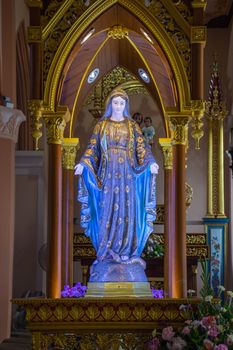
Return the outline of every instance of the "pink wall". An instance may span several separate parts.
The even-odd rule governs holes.
[[[1,0],[2,8],[2,22],[1,20],[2,28],[1,26],[2,53],[1,64],[2,62],[1,77],[1,93],[4,95],[9,96],[14,104],[16,104],[16,56],[15,33],[15,0]]]
[[[11,318],[11,305],[10,301],[12,294],[12,278],[13,260],[14,238],[14,207],[15,185],[14,155],[15,144],[10,139],[0,138],[0,163],[1,167],[0,176],[0,240],[1,244],[0,265],[1,288],[0,299],[0,312],[1,316],[0,329],[0,342],[9,335]]]

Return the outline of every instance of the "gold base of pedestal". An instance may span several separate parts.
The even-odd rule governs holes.
[[[152,298],[152,296],[149,282],[103,282],[99,283],[93,282],[89,282],[87,288],[87,292],[85,296],[86,298],[91,297],[103,297],[120,298],[118,297],[136,298],[140,297],[147,298]]]

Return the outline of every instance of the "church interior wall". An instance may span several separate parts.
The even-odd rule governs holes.
[[[46,243],[47,227],[46,221],[47,217],[47,179],[45,167],[45,159],[43,151],[34,152],[16,151],[16,193],[15,204],[16,208],[15,213],[15,232],[14,255],[14,275],[13,296],[18,297],[29,290],[33,293],[36,291],[45,291],[45,279],[46,281],[45,270],[46,258],[44,248],[44,244]]]

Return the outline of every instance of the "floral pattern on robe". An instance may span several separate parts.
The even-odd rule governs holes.
[[[155,219],[156,195],[155,184],[156,176],[150,172],[150,166],[155,160],[150,149],[146,143],[139,125],[131,119],[126,118],[122,121],[113,121],[109,119],[103,119],[96,124],[88,146],[80,162],[84,167],[82,175],[79,180],[78,199],[81,203],[81,225],[85,230],[85,234],[90,237],[97,253],[97,260],[113,259],[117,262],[125,261],[132,257],[139,257],[153,228],[153,223]]]

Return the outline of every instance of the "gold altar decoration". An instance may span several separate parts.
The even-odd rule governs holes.
[[[41,138],[42,134],[42,129],[41,131],[42,125],[42,121],[41,121],[43,110],[43,101],[38,99],[32,99],[28,101],[28,108],[30,116],[31,133],[34,141],[34,150],[39,150],[39,139]]]
[[[200,233],[186,233],[187,256],[194,257],[198,257],[201,259],[208,258],[209,254],[208,246],[206,240],[206,234]],[[96,254],[91,242],[89,238],[82,233],[74,233],[74,237],[73,241],[74,247],[74,260],[82,258],[95,258]],[[155,245],[164,245],[164,233],[151,233],[150,240],[154,242]]]
[[[125,27],[120,25],[116,25],[112,27],[111,27],[108,32],[108,36],[113,38],[114,39],[122,39],[126,37],[127,35],[128,37],[128,29]]]
[[[226,105],[222,98],[221,86],[220,82],[218,62],[217,62],[216,57],[213,64],[213,68],[209,91],[209,100],[206,104],[206,112],[205,112],[208,122],[208,140],[209,138],[208,147],[208,190],[207,217],[225,217],[224,198],[224,121],[227,114]]]
[[[174,72],[180,104],[182,109],[190,104],[190,86],[189,88],[191,53],[189,40],[190,38],[190,25],[175,8],[175,5],[165,0],[157,1],[158,9],[153,2],[149,9],[142,5],[141,1],[137,0],[133,2],[126,0],[107,0],[103,2],[102,0],[91,1],[90,6],[86,7],[80,2],[71,2],[67,0],[59,6],[55,1],[55,9],[57,4],[57,9],[47,23],[43,29],[42,36],[44,44],[44,65],[43,70],[45,86],[44,103],[50,110],[54,110],[56,106],[56,98],[60,83],[64,66],[73,48],[83,33],[93,22],[98,17],[111,6],[118,3],[123,6],[134,15],[138,17],[145,24],[157,41],[165,53],[169,60],[172,71]],[[49,11],[52,13],[52,4]],[[153,20],[149,19],[154,16]]]
[[[203,136],[204,135],[202,118],[203,118],[205,110],[205,101],[201,100],[193,100],[191,101],[192,115],[192,126],[193,128],[192,133],[191,133],[196,142],[196,146],[195,147],[197,150],[200,149],[200,144],[199,146],[200,140]]]
[[[65,138],[63,139],[62,148],[62,164],[64,169],[69,170],[74,170],[76,157],[77,150],[78,150],[80,146],[79,143],[79,138]]]
[[[129,350],[138,345],[142,345],[149,337],[153,329],[161,329],[167,325],[178,327],[183,324],[186,317],[186,312],[180,308],[180,304],[187,304],[188,299],[155,299],[141,298],[127,299],[73,298],[56,299],[36,298],[27,299],[14,299],[13,303],[24,307],[26,311],[26,318],[28,328],[32,334],[33,342],[33,350],[45,349],[46,350],[53,344],[57,348],[67,349],[71,346],[79,345],[81,349],[95,349],[97,343],[99,350],[107,350],[111,340],[111,346],[116,346],[115,349],[119,349],[119,344],[124,346],[124,350]],[[188,300],[191,305],[194,311],[199,303],[199,299]]]

